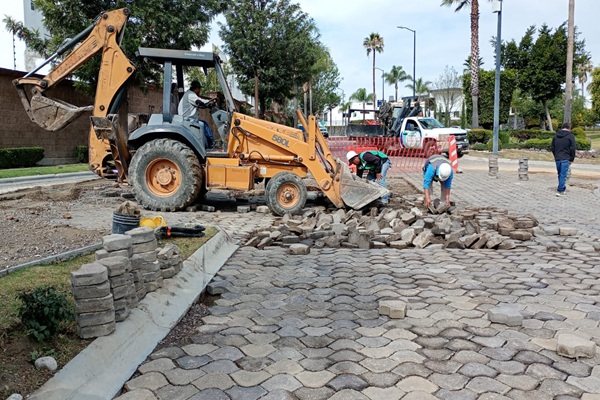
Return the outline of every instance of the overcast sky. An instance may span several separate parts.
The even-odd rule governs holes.
[[[380,33],[384,40],[384,52],[376,56],[376,66],[388,72],[393,65],[401,65],[407,73],[412,74],[413,66],[413,32],[397,28],[398,24],[417,31],[416,75],[430,81],[435,81],[443,71],[446,65],[453,66],[459,73],[463,68],[463,63],[470,53],[470,18],[468,8],[456,13],[452,8],[440,7],[441,0],[297,0],[304,11],[313,17],[321,33],[321,40],[328,48],[343,77],[341,87],[347,99],[356,90],[363,87],[372,93],[372,58],[367,56],[362,44],[364,39],[372,32]],[[504,0],[502,18],[502,40],[519,39],[530,25],[539,26],[545,22],[554,29],[567,20],[568,0]],[[600,29],[597,24],[600,13],[600,0],[575,0],[575,23],[586,42],[586,50],[590,52],[595,66],[600,63]],[[484,62],[483,69],[494,69],[494,51],[489,40],[496,35],[497,17],[488,1],[480,0],[480,54]],[[0,67],[13,69],[12,44],[12,35],[8,34],[2,24],[0,28]],[[22,18],[22,1],[1,0],[0,16],[9,15]],[[381,71],[376,71],[377,78],[376,85],[377,97],[381,99]],[[220,45],[216,24],[211,33],[210,42]],[[393,87],[385,87],[386,98],[393,93]],[[411,95],[408,89],[402,88],[399,95]]]

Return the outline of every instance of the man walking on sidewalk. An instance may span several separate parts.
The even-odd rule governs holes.
[[[576,143],[573,133],[570,131],[571,127],[570,123],[564,123],[561,130],[556,133],[551,142],[551,150],[554,156],[558,177],[558,186],[556,196],[560,197],[565,195],[567,174],[570,165],[574,160],[576,153]]]

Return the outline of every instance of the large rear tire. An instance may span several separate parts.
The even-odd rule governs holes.
[[[306,203],[307,197],[307,190],[306,186],[301,178],[295,174],[290,172],[281,172],[270,179],[266,187],[265,196],[267,205],[274,214],[281,216],[288,214],[298,214],[302,212]]]
[[[129,168],[129,179],[137,201],[145,208],[157,211],[173,211],[182,209],[193,203],[202,191],[203,181],[203,170],[195,153],[186,145],[175,140],[167,139],[158,139],[146,143],[136,151]]]

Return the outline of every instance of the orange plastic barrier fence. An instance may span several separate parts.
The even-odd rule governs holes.
[[[358,152],[369,150],[376,150],[384,152],[389,158],[392,163],[392,167],[388,173],[395,174],[421,172],[426,159],[433,154],[439,154],[449,152],[449,141],[425,141],[423,144],[405,141],[400,137],[362,137],[358,138],[338,137],[329,137],[328,142],[329,148],[333,155],[346,162],[346,153],[351,150]],[[456,142],[454,141],[455,151],[456,153]]]

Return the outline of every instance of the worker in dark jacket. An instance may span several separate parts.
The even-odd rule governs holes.
[[[354,151],[349,151],[347,154],[347,159],[350,164],[354,164],[357,168],[357,176],[362,178],[364,171],[368,171],[367,180],[372,181],[378,181],[381,186],[387,189],[386,182],[387,171],[392,166],[391,162],[386,154],[382,152],[374,150],[367,150],[369,151],[364,151],[359,154]],[[389,195],[385,195],[381,197],[381,202],[386,205],[389,201]]]
[[[551,142],[551,149],[554,156],[558,175],[558,186],[556,196],[560,197],[565,196],[566,184],[566,180],[570,164],[574,161],[576,153],[576,144],[574,136],[570,129],[571,129],[570,123],[564,123],[561,130],[556,133]]]

